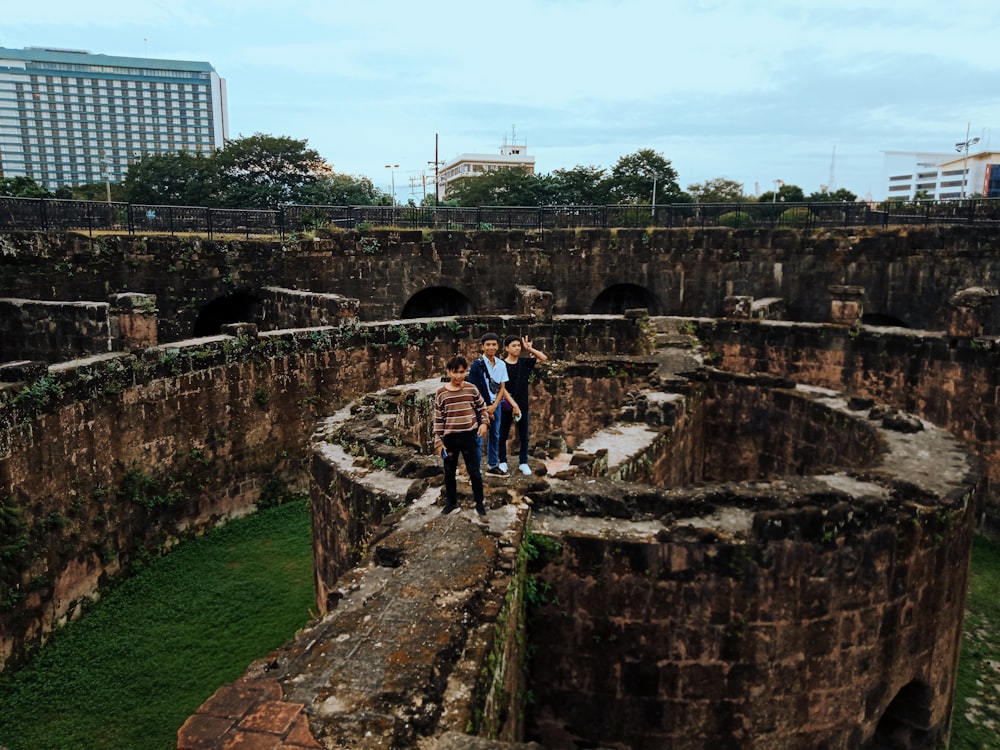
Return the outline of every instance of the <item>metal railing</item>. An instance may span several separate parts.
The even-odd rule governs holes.
[[[0,197],[0,230],[73,230],[139,233],[189,233],[213,235],[275,235],[284,238],[322,229],[366,229],[380,227],[444,230],[535,230],[569,228],[704,228],[763,229],[945,224],[1000,225],[1000,199],[864,203],[809,203],[671,204],[653,207],[632,205],[456,208],[452,207],[290,205],[274,210],[151,205],[111,202]]]

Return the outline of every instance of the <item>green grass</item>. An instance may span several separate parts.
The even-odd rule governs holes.
[[[146,750],[176,748],[176,730],[218,687],[239,677],[249,663],[287,641],[309,619],[313,593],[309,512],[303,502],[294,502],[236,520],[182,545],[115,589],[79,620],[63,628],[21,671],[0,675],[0,746],[13,750],[49,750],[91,748]]]
[[[972,564],[963,641],[958,672],[952,727],[950,750],[995,750],[1000,747],[1000,542],[976,538],[973,547]]]

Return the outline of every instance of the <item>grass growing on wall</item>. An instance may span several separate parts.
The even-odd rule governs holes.
[[[218,687],[239,677],[250,662],[285,642],[309,619],[313,596],[310,523],[307,505],[299,501],[261,511],[184,543],[115,590],[78,621],[61,630],[23,670],[0,676],[0,746],[13,750],[55,750],[59,748],[96,748],[146,750],[176,748],[176,730]]]
[[[973,547],[972,567],[952,723],[951,750],[983,750],[1000,748],[1000,542],[976,538]]]

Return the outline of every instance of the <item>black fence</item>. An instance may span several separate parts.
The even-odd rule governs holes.
[[[276,210],[147,205],[111,202],[0,197],[0,230],[72,230],[141,233],[189,233],[213,235],[276,235],[283,239],[326,229],[364,229],[380,227],[445,230],[535,230],[569,228],[633,228],[726,227],[740,229],[759,229],[951,224],[1000,225],[1000,199],[866,203],[801,203],[673,204],[653,207],[639,205],[508,207],[316,206],[290,205]]]

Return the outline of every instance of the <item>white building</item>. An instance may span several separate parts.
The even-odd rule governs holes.
[[[209,152],[224,145],[228,128],[225,83],[209,63],[109,56],[79,51],[35,48],[15,49],[0,48],[0,177],[27,176],[48,189],[122,178],[131,160],[144,154],[182,151]]]
[[[526,142],[519,143],[512,140],[509,144],[506,137],[497,154],[462,153],[444,164],[438,176],[436,195],[439,200],[443,200],[447,197],[449,184],[464,177],[479,176],[490,171],[517,168],[534,175],[535,165],[535,157],[527,154]]]
[[[925,198],[943,200],[974,196],[1000,197],[1000,152],[988,151],[969,153],[947,153],[884,151],[884,177],[888,199],[913,200],[918,191]]]

